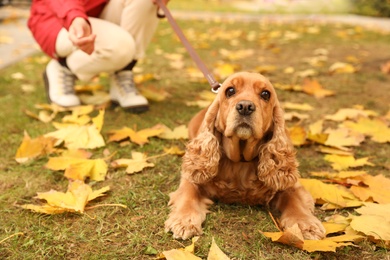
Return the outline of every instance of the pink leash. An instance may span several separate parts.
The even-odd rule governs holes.
[[[179,38],[182,43],[187,50],[189,54],[200,70],[208,81],[211,87],[212,92],[217,93],[219,88],[222,85],[217,81],[216,81],[214,77],[207,68],[201,59],[187,39],[180,28],[171,14],[169,10],[163,2],[162,0],[156,0],[157,5],[163,10],[164,14],[168,20],[168,21],[176,34]],[[162,17],[163,16],[159,13],[158,12],[158,17]]]

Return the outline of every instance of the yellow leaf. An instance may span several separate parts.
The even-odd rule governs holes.
[[[390,244],[390,222],[385,220],[387,219],[383,217],[376,215],[362,215],[353,217],[352,222],[351,220],[350,226],[355,230],[363,233],[367,236],[373,237],[376,240],[384,241],[386,244]]]
[[[302,104],[289,102],[283,102],[282,105],[284,109],[293,109],[297,110],[310,111],[314,109],[312,106],[306,103]]]
[[[100,132],[103,126],[104,120],[105,110],[101,109],[103,110],[99,110],[99,114],[95,117],[92,118],[92,121],[93,123],[96,127],[99,132]]]
[[[156,102],[160,102],[165,100],[170,96],[169,92],[165,91],[164,89],[160,89],[150,86],[140,87],[140,90],[143,96],[144,96],[149,100],[155,101]]]
[[[23,140],[21,144],[17,150],[15,157],[15,160],[19,163],[24,163],[37,157],[49,154],[53,152],[56,140],[54,138],[48,137],[40,136],[34,139],[31,139],[27,132],[25,130]]]
[[[346,73],[354,73],[358,70],[352,65],[347,63],[340,62],[336,62],[330,66],[329,71],[331,73],[341,74]]]
[[[173,146],[168,148],[163,147],[165,148],[163,149],[165,153],[174,155],[178,155],[180,156],[184,155],[185,151],[181,149],[177,146]]]
[[[39,111],[38,115],[28,110],[24,110],[25,114],[31,117],[44,123],[48,123],[52,121],[55,117],[57,113],[48,113],[50,112],[45,110]]]
[[[320,83],[316,80],[305,79],[303,87],[303,92],[304,92],[317,98],[321,98],[334,95],[334,92],[330,90],[324,89]]]
[[[319,146],[317,150],[318,151],[319,151],[322,153],[331,154],[340,155],[349,156],[353,156],[353,152],[346,148],[341,149],[333,147]],[[317,143],[319,143],[324,140],[318,139],[320,140],[316,140]],[[312,140],[313,136],[309,136],[308,139]],[[327,140],[326,138],[325,140]]]
[[[377,118],[372,119],[363,117],[360,117],[356,123],[351,121],[348,121],[344,122],[344,126],[351,129],[356,131],[365,135],[371,136],[371,140],[375,142],[382,143],[390,142],[390,129],[385,122]]]
[[[347,108],[339,109],[335,114],[331,115],[327,115],[326,114],[325,119],[330,120],[337,121],[339,122],[344,121],[348,119],[356,119],[362,116],[365,117],[373,116],[377,116],[377,113],[374,111],[370,110],[366,110],[356,107],[358,108]]]
[[[278,69],[277,68],[277,67],[273,65],[264,65],[260,66],[256,66],[254,70],[259,73],[262,74],[270,74]]]
[[[253,55],[254,54],[254,50],[252,49],[248,49],[232,51],[225,49],[220,49],[219,52],[221,55],[227,58],[232,61],[235,61],[247,58],[248,57]]]
[[[156,75],[149,73],[145,74],[142,74],[134,76],[134,81],[136,84],[140,84],[148,81],[156,80],[158,77]]]
[[[303,236],[300,229],[297,224],[296,224],[291,227],[287,228],[286,228],[284,232],[262,232],[264,236],[271,238],[273,242],[274,241],[299,248],[302,249],[304,242]]]
[[[335,130],[333,129],[329,129],[324,133],[328,134],[328,138],[324,144],[330,146],[335,147],[342,150],[347,148],[344,146],[358,146],[363,142],[365,138],[364,135],[350,130],[346,128],[339,128]]]
[[[19,206],[22,208],[31,210],[35,212],[47,214],[58,214],[63,213],[69,211],[69,210],[64,208],[52,206],[47,204],[43,205],[26,204]]]
[[[147,162],[147,157],[143,153],[132,151],[132,158],[134,159],[119,159],[112,162],[111,165],[115,168],[126,167],[126,171],[129,175],[130,174],[136,173],[142,171],[144,168],[149,167],[154,167],[154,164],[152,163]]]
[[[100,134],[98,130],[95,125],[77,126],[74,125],[46,134],[45,137],[53,137],[62,141],[63,141],[65,146],[70,149],[92,149],[105,146],[105,143],[103,138]]]
[[[294,126],[289,128],[288,127],[289,135],[294,146],[300,146],[304,144],[305,144],[306,138],[306,133],[305,129],[301,126]]]
[[[215,242],[214,238],[212,238],[212,242],[207,259],[208,260],[229,260],[230,258],[224,253],[223,252],[218,246]]]
[[[335,242],[331,240],[324,239],[322,240],[305,240],[303,245],[302,248],[304,250],[308,252],[313,252],[318,251],[327,252],[325,251],[335,252],[338,247],[353,245],[352,243],[341,243]]]
[[[163,128],[149,128],[141,130],[137,132],[132,129],[127,127],[123,127],[122,129],[109,131],[111,132],[108,133],[112,136],[109,137],[109,141],[121,141],[125,139],[130,138],[131,141],[139,145],[142,145],[149,142],[148,138],[151,137],[160,135],[164,130]]]
[[[239,70],[240,67],[238,65],[225,63],[220,63],[222,64],[218,64],[214,67],[214,71],[213,72],[218,76],[223,79],[227,78],[229,76],[235,72]]]
[[[303,87],[301,85],[297,85],[285,84],[275,83],[274,86],[277,89],[285,90],[298,91],[298,92],[303,91]]]
[[[333,154],[327,154],[329,155],[325,155],[324,159],[332,163],[332,168],[336,170],[342,170],[347,169],[351,167],[357,167],[366,165],[373,166],[375,164],[368,162],[368,157],[357,159],[356,159],[352,156],[339,155]]]
[[[348,225],[348,224],[341,223],[323,222],[322,223],[326,231],[326,235],[330,234],[337,233],[344,231]]]
[[[347,201],[353,200],[357,200],[355,196],[347,189],[340,185],[326,184],[319,180],[313,179],[300,179],[300,183],[305,187],[305,189],[309,191],[312,196],[316,201],[316,203],[323,204],[323,202],[328,202],[336,205],[340,208],[346,207],[348,206]]]
[[[390,184],[390,180],[382,175],[373,176],[366,174],[367,175],[358,176],[357,179],[361,181],[366,185],[368,185],[364,187],[360,186],[351,186],[350,190],[358,197],[363,201],[367,201],[367,200],[371,199],[376,202],[383,204],[390,203],[390,189],[389,191]]]
[[[295,118],[300,119],[298,120],[303,120],[308,118],[310,117],[306,114],[303,114],[295,112],[285,112],[284,114],[284,118],[286,121],[293,120]]]
[[[202,259],[198,257],[189,252],[178,249],[174,249],[167,251],[163,251],[163,255],[165,256],[166,260],[200,260]]]
[[[165,126],[162,126],[163,130],[163,132],[157,136],[160,138],[163,139],[171,139],[169,140],[176,139],[188,139],[188,128],[185,126],[187,125],[180,125],[172,130]]]
[[[102,159],[91,159],[77,158],[64,156],[62,157],[56,157],[50,158],[45,166],[49,169],[56,171],[61,170],[65,170],[65,175],[68,179],[77,180],[84,180],[89,177],[91,180],[100,181],[104,180],[108,169],[106,162]]]

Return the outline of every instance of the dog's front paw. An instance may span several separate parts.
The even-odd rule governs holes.
[[[300,229],[305,240],[320,240],[324,238],[325,236],[325,229],[322,224],[315,216],[311,215],[308,216],[300,217],[288,217],[284,218],[281,222],[281,225],[283,229],[293,226],[294,224],[298,224],[298,226]]]
[[[175,239],[181,239],[185,240],[190,238],[194,236],[200,235],[203,233],[201,225],[204,219],[200,214],[183,214],[172,212],[169,217],[165,224],[165,232],[172,232]]]

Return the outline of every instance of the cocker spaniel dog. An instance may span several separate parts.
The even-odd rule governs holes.
[[[167,232],[172,231],[174,238],[185,239],[202,234],[202,223],[205,219],[208,212],[208,207],[216,200],[226,203],[240,203],[252,205],[266,205],[280,212],[280,224],[283,229],[290,227],[297,223],[305,239],[320,239],[324,237],[325,230],[320,221],[313,215],[314,201],[310,194],[298,182],[299,174],[294,149],[286,131],[282,108],[281,108],[275,91],[268,79],[258,73],[241,72],[229,76],[222,85],[217,96],[211,105],[197,114],[189,124],[189,134],[191,139],[186,148],[186,152],[183,158],[181,179],[179,187],[176,191],[171,193],[169,204],[171,212],[164,226]]]

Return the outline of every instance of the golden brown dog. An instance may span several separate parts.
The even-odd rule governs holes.
[[[193,236],[202,234],[202,223],[205,219],[208,212],[208,206],[215,200],[228,203],[242,203],[252,205],[268,205],[280,212],[280,223],[283,229],[289,227],[297,223],[306,239],[320,239],[324,237],[325,231],[320,221],[313,215],[314,205],[313,197],[298,183],[299,174],[293,146],[286,132],[283,114],[275,90],[269,81],[263,76],[257,73],[241,72],[229,77],[222,85],[217,96],[211,105],[197,114],[190,122],[189,127],[190,141],[186,148],[186,153],[183,158],[181,181],[178,189],[170,195],[170,202],[171,212],[165,224],[166,231],[171,231],[175,238],[187,239]]]

